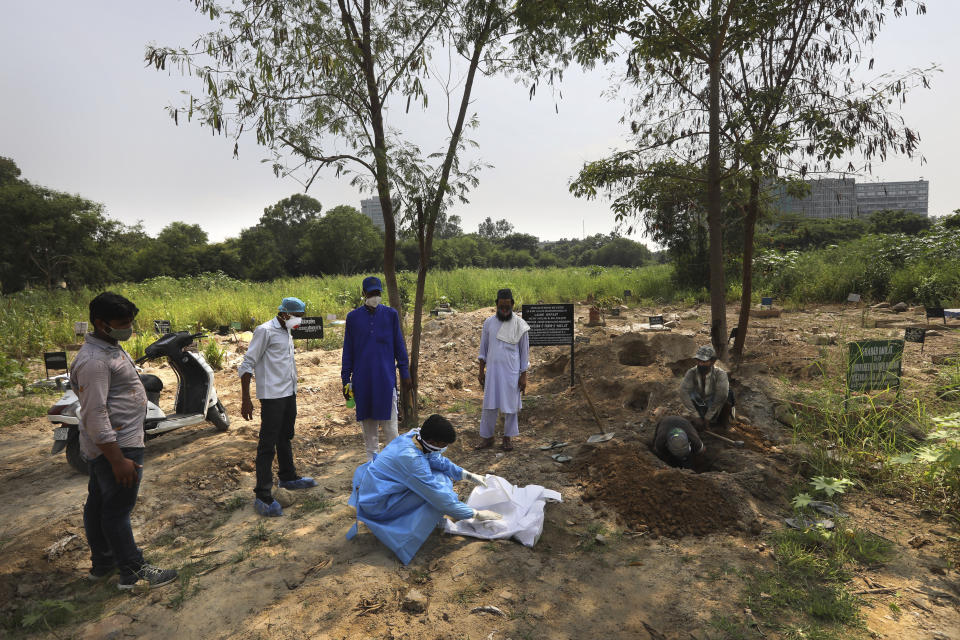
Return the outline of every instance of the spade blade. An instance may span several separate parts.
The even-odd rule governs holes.
[[[596,443],[605,442],[610,440],[614,437],[615,433],[609,432],[610,433],[597,434],[590,436],[587,440],[588,443]]]

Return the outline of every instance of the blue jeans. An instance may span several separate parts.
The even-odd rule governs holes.
[[[116,565],[123,574],[131,574],[144,564],[143,556],[134,539],[130,521],[130,515],[136,503],[143,469],[138,469],[138,481],[133,487],[125,488],[117,483],[110,463],[103,454],[89,462],[90,474],[87,499],[84,508],[84,526],[94,568],[105,568]],[[122,448],[123,456],[139,464],[143,464],[144,448]]]

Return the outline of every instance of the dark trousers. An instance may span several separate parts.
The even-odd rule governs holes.
[[[136,502],[143,469],[138,469],[138,482],[132,487],[126,488],[117,483],[110,463],[103,454],[89,462],[89,475],[88,494],[84,509],[84,524],[87,540],[90,547],[92,564],[96,568],[105,568],[116,565],[122,573],[129,574],[139,569],[145,563],[142,554],[135,542],[130,521],[130,515]],[[123,456],[139,464],[143,464],[144,448],[122,448]]]
[[[261,414],[261,423],[256,460],[256,481],[255,496],[268,504],[272,502],[272,487],[273,483],[272,468],[275,452],[278,463],[278,476],[280,481],[296,480],[298,476],[294,465],[291,442],[293,437],[297,411],[295,394],[283,398],[260,400]]]

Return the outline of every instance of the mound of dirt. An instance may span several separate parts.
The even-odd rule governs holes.
[[[651,453],[638,444],[616,448],[598,448],[580,462],[571,471],[579,475],[584,485],[584,500],[602,502],[617,513],[632,530],[648,530],[652,535],[675,537],[706,535],[715,532],[737,529],[739,511],[728,495],[708,477],[685,472],[669,467],[657,467],[651,459]]]

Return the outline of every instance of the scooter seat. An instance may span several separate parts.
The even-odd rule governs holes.
[[[163,384],[160,378],[151,374],[144,374],[139,377],[147,393],[159,393],[163,388]]]

